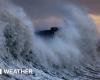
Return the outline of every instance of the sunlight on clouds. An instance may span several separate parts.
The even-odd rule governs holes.
[[[100,15],[96,15],[90,14],[90,15],[94,21],[97,26],[97,29],[100,33]]]

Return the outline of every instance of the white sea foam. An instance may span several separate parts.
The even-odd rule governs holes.
[[[55,77],[51,77],[44,73],[45,72],[38,73],[38,70],[35,70],[34,67],[37,68],[43,69],[43,67],[48,71],[50,71],[55,70],[54,72],[56,73],[56,68],[60,69],[61,70],[65,69],[67,70],[72,69],[75,67],[77,67],[85,65],[94,64],[94,60],[97,58],[96,51],[96,40],[97,40],[96,36],[96,32],[95,27],[92,23],[87,15],[74,6],[69,6],[65,6],[66,12],[69,12],[69,14],[67,14],[61,22],[59,29],[59,30],[53,37],[53,38],[43,38],[38,35],[35,34],[35,31],[34,26],[31,20],[27,16],[22,8],[16,6],[8,2],[5,3],[5,0],[0,0],[0,63],[0,68],[26,68],[30,67],[30,68],[34,69],[34,72],[38,75],[37,77],[31,76],[26,77],[26,76],[23,75],[19,77],[20,76],[14,76],[20,79],[27,80],[33,79],[34,80],[45,80],[45,76],[46,77],[53,80],[60,80],[61,77],[57,75],[59,78],[59,79]],[[61,73],[59,74],[65,75],[65,77],[67,77],[63,72],[57,71]],[[7,76],[0,78],[3,79]],[[69,8],[69,7],[70,7],[70,11]]]

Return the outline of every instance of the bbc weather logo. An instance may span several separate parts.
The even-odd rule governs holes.
[[[0,69],[0,75],[5,74],[33,74],[33,70],[31,69]]]
[[[2,69],[0,69],[0,74],[2,74]]]

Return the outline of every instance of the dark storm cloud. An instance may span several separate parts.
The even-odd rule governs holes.
[[[55,15],[59,15],[63,13],[63,11],[61,7],[62,4],[63,6],[63,0],[14,0],[14,4],[15,3],[21,6],[25,9],[27,13],[31,15],[32,17],[43,16],[47,16],[52,14]]]
[[[58,4],[63,2],[64,1],[66,2],[64,3],[68,3],[68,1],[70,1],[74,3],[75,4],[76,3],[80,3],[77,5],[86,5],[84,6],[89,8],[89,12],[92,13],[100,14],[100,9],[99,11],[100,7],[100,0],[61,0],[62,1],[58,0],[13,0],[11,1],[16,1],[14,2],[20,5],[25,8],[26,11],[32,16],[33,16],[33,17],[40,14],[43,15],[41,14],[47,15],[43,13],[48,13],[49,15],[51,11],[52,15],[53,13],[57,13],[55,14],[60,13],[58,11],[60,10],[59,6],[57,6]],[[57,8],[59,9],[57,11],[56,7]],[[34,14],[34,16],[32,15]]]

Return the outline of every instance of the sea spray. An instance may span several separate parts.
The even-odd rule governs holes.
[[[95,28],[88,16],[75,6],[72,5],[68,6],[64,6],[65,12],[68,12],[72,14],[67,13],[61,21],[61,25],[60,23],[58,28],[60,29],[53,35],[53,37],[48,36],[48,39],[47,37],[43,37],[34,33],[36,32],[34,28],[35,27],[32,22],[30,18],[26,15],[23,9],[15,5],[14,5],[6,0],[0,0],[0,68],[3,69],[16,69],[20,68],[21,69],[30,68],[33,70],[33,74],[31,74],[27,76],[23,74],[21,75],[16,75],[6,74],[0,75],[0,79],[3,80],[7,79],[10,80],[19,80],[17,79],[26,80],[49,80],[47,79],[54,80],[68,80],[66,79],[73,80],[86,80],[84,79],[93,80],[99,80],[100,78],[99,74],[100,74],[99,68],[95,68],[95,63],[97,58],[96,49],[96,38],[97,40]]]

